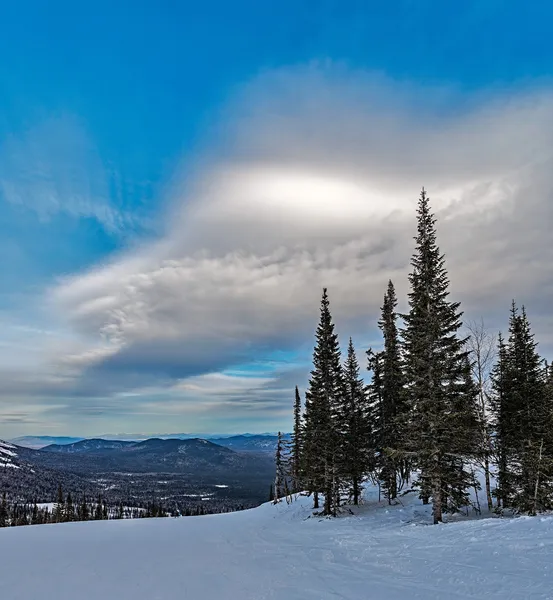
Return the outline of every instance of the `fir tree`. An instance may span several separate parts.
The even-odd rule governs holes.
[[[465,458],[474,454],[477,443],[476,390],[472,382],[465,341],[456,335],[461,325],[459,303],[449,301],[449,283],[444,260],[436,241],[435,219],[431,212],[428,198],[423,188],[418,205],[418,234],[416,238],[416,249],[411,262],[412,268],[410,275],[409,312],[404,316],[405,326],[403,333],[406,373],[406,399],[410,413],[404,441],[407,454],[414,458],[420,471],[418,482],[423,496],[430,492],[433,502],[433,523],[441,522],[443,510],[455,510],[467,497],[466,491],[472,482],[470,473],[465,466]]]
[[[40,518],[37,502],[36,504],[36,500],[33,504],[33,507],[31,517],[31,525],[35,525],[40,523]]]
[[[302,427],[301,400],[298,385],[295,389],[294,416],[294,421],[293,430],[290,442],[290,448],[289,467],[292,484],[293,492],[298,492],[301,488],[300,482],[302,441],[301,435]]]
[[[390,502],[397,497],[398,489],[397,479],[399,475],[403,480],[409,477],[409,462],[405,457],[401,458],[397,451],[400,447],[403,431],[405,425],[404,378],[402,368],[399,334],[397,324],[397,300],[393,283],[389,281],[381,310],[381,316],[379,324],[384,340],[384,347],[380,355],[380,371],[379,375],[381,384],[377,441],[380,454],[379,459],[380,470],[379,475],[386,496]]]
[[[285,474],[283,450],[283,441],[281,431],[278,432],[277,445],[275,455],[275,472],[274,495],[274,504],[278,503],[284,487]]]
[[[343,370],[344,378],[344,391],[339,419],[341,426],[340,431],[342,443],[340,473],[347,480],[349,491],[355,505],[359,504],[363,477],[369,469],[374,452],[372,445],[372,434],[369,417],[369,405],[364,382],[358,373],[360,371],[352,340],[350,337],[348,348],[347,359]]]
[[[505,508],[509,507],[533,514],[552,507],[551,478],[553,474],[552,405],[548,394],[546,370],[537,351],[537,347],[524,307],[520,314],[513,300],[509,322],[509,336],[506,344],[501,340],[493,379],[494,389],[493,403],[496,430],[498,463],[498,504]]]
[[[318,503],[318,492],[324,492],[324,505],[323,514],[327,515],[336,514],[339,484],[339,458],[340,442],[336,420],[343,390],[343,381],[338,340],[331,317],[326,287],[322,296],[320,320],[316,334],[316,344],[313,356],[313,367],[306,396],[304,427],[304,444],[302,456],[303,470],[310,491],[315,494],[315,508]]]
[[[0,527],[6,527],[8,523],[8,510],[7,505],[6,492],[4,491],[2,495],[2,499],[0,503]]]
[[[75,520],[75,515],[73,502],[72,497],[70,491],[67,496],[65,505],[64,510],[64,521],[69,522]]]
[[[65,505],[62,487],[59,483],[57,495],[57,500],[54,506],[53,515],[53,519],[55,523],[61,523],[64,519],[64,511]]]

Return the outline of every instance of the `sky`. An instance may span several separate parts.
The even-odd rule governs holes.
[[[364,373],[366,348],[381,344],[376,323],[388,279],[394,280],[402,309],[406,308],[407,278],[416,227],[415,206],[422,185],[427,190],[438,221],[438,241],[450,271],[452,299],[461,301],[465,322],[482,319],[491,332],[505,330],[511,298],[525,305],[543,355],[553,359],[553,243],[553,45],[548,42],[553,6],[541,1],[488,0],[452,3],[439,0],[226,2],[126,1],[23,0],[2,6],[0,34],[0,439],[24,435],[99,435],[103,433],[217,432],[226,433],[290,430],[295,384],[306,390],[322,289],[326,285],[342,347],[352,335]]]

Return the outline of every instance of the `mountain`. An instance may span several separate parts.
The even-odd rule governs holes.
[[[27,502],[33,501],[48,502],[54,499],[60,483],[65,490],[71,490],[76,493],[85,493],[90,496],[94,496],[102,491],[103,487],[92,481],[75,473],[65,471],[43,464],[41,451],[21,447],[0,440],[0,492],[5,492],[11,496]]]
[[[9,441],[17,446],[35,449],[39,449],[46,446],[54,444],[60,445],[65,444],[70,444],[85,439],[81,437],[53,436],[24,436],[12,439]]]
[[[214,438],[209,441],[239,452],[250,452],[274,455],[276,449],[278,438],[276,435],[262,434],[245,434],[223,438]],[[286,434],[282,437],[286,441],[290,441],[290,434]]]
[[[63,444],[53,444],[43,447],[42,451],[62,453],[83,453],[114,449],[120,449],[128,445],[134,444],[136,442],[128,441],[123,441],[99,439],[94,438],[92,439],[85,439],[71,443]]]
[[[255,506],[267,499],[269,487],[274,477],[274,462],[272,453],[239,452],[203,439],[165,439],[154,438],[138,442],[130,442],[96,439],[80,441],[64,445],[52,445],[38,450],[20,447],[3,442],[0,466],[0,490],[28,501],[50,502],[54,500],[59,485],[76,496],[102,494],[110,503],[131,502],[140,506],[156,497],[168,506],[182,509],[206,502],[213,508],[230,509]]]
[[[63,469],[82,474],[113,472],[152,473],[175,473],[199,476],[222,477],[235,476],[239,473],[252,475],[258,473],[272,474],[273,467],[272,458],[261,456],[254,456],[248,453],[240,453],[228,448],[203,439],[168,439],[152,438],[144,441],[136,442],[113,441],[97,439],[80,441],[73,444],[47,446],[41,450],[39,461],[45,466]]]

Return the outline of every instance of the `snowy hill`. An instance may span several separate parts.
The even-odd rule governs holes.
[[[0,493],[5,492],[10,496],[25,501],[41,500],[49,501],[54,498],[60,482],[64,488],[85,493],[90,496],[96,496],[102,489],[98,485],[85,479],[74,473],[60,470],[44,464],[41,460],[42,453],[37,450],[19,447],[10,443],[0,440]]]
[[[0,440],[0,468],[13,468],[18,469],[21,467],[16,463],[17,456],[16,449],[14,445],[4,442]]]
[[[403,505],[388,507],[375,501],[373,489],[365,505],[336,519],[323,519],[311,516],[310,499],[302,498],[292,504],[264,505],[245,512],[198,517],[78,523],[0,529],[0,547],[9,548],[0,561],[0,597],[12,600],[89,600],[117,598],[121,600],[173,600],[178,597],[202,600],[329,600],[338,598],[350,600],[461,599],[544,600],[553,598],[553,517],[465,520],[429,527],[429,510],[411,495],[402,499]]]

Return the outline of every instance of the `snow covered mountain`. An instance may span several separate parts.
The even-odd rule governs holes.
[[[102,488],[95,483],[72,472],[67,472],[42,463],[40,451],[22,447],[0,440],[0,492],[5,492],[9,495],[27,501],[49,501],[54,498],[58,485],[62,484],[65,489],[70,489],[92,495],[98,494]]]
[[[413,493],[402,498],[402,504],[390,507],[378,502],[376,489],[369,489],[365,504],[333,520],[313,517],[310,499],[300,497],[295,503],[266,504],[248,511],[199,517],[89,522],[0,529],[0,547],[9,548],[0,561],[0,598],[34,600],[38,598],[62,600],[89,600],[117,598],[121,600],[171,600],[178,598],[209,600],[392,600],[418,599],[423,600],[545,600],[553,598],[553,517],[464,519],[437,526],[426,526],[430,521],[429,506],[422,506]],[[31,567],[33,576],[26,576]]]
[[[17,453],[15,452],[16,448],[15,446],[6,442],[0,441],[0,468],[13,468],[18,469],[21,467],[17,463]]]

